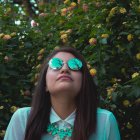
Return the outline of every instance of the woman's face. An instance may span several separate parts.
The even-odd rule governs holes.
[[[46,84],[47,89],[53,97],[54,96],[63,96],[74,98],[79,92],[81,88],[82,82],[82,72],[78,70],[79,71],[73,71],[69,69],[66,62],[70,59],[72,58],[76,58],[70,53],[64,52],[58,52],[57,54],[53,56],[54,57],[59,58],[63,60],[64,64],[61,69],[57,70],[55,70],[49,67],[48,68],[46,75],[46,80],[47,86]]]

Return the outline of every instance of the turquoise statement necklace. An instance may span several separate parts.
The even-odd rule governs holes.
[[[72,126],[68,128],[64,129],[59,129],[58,125],[54,124],[49,124],[47,130],[47,132],[53,136],[58,135],[60,139],[61,140],[63,140],[65,138],[71,138],[73,130],[73,127]]]

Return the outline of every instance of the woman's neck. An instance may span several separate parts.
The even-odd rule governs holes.
[[[60,118],[64,120],[65,119],[73,112],[76,108],[74,101],[67,100],[63,100],[56,98],[58,99],[55,98],[51,98],[51,100],[52,106],[55,111]]]

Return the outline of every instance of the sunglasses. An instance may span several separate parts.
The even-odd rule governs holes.
[[[70,59],[66,62],[68,67],[70,70],[77,71],[81,69],[83,65],[81,61],[79,59],[75,58],[72,58]],[[53,58],[49,61],[48,65],[49,63],[49,67],[55,70],[60,70],[63,66],[65,64],[62,59],[58,58]]]

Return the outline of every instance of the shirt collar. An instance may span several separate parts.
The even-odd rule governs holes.
[[[74,125],[74,122],[76,114],[76,110],[74,111],[64,120],[61,119],[54,110],[55,109],[51,108],[50,117],[50,123],[55,123],[62,120],[63,121],[64,121],[72,125]]]

